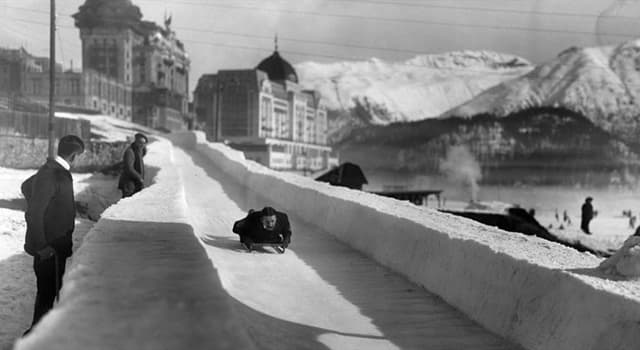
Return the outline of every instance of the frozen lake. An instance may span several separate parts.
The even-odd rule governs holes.
[[[631,210],[633,215],[640,216],[640,190],[618,187],[605,188],[556,186],[510,186],[480,185],[476,200],[483,202],[502,202],[515,204],[527,209],[534,209],[536,219],[553,233],[561,237],[579,240],[586,244],[603,249],[617,249],[634,230],[630,225],[629,218],[622,215],[623,210]],[[463,209],[471,198],[470,186],[431,176],[364,171],[369,183],[363,189],[371,191],[395,188],[412,189],[426,189],[443,190],[442,196],[445,200],[445,207],[452,209]],[[581,206],[587,196],[594,197],[593,205],[598,214],[590,224],[593,235],[587,236],[579,230],[580,222]],[[571,225],[562,222],[565,209],[571,221]],[[437,205],[434,198],[430,198],[428,206],[434,209]],[[560,220],[554,216],[557,210]],[[636,226],[640,223],[638,219]]]

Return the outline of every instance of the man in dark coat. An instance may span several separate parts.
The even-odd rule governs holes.
[[[591,234],[589,227],[589,224],[591,220],[592,220],[594,216],[594,212],[592,204],[591,205],[593,198],[591,197],[587,197],[584,204],[582,205],[581,210],[581,228],[583,232],[587,234]]]
[[[240,235],[240,242],[250,251],[254,243],[270,243],[279,244],[283,249],[288,247],[290,243],[292,233],[288,217],[285,213],[279,212],[271,207],[266,207],[259,211],[250,210],[248,215],[245,218],[234,223],[233,232]]]
[[[118,187],[122,192],[122,198],[129,197],[138,192],[141,191],[144,186],[144,173],[145,171],[143,158],[146,152],[147,137],[140,133],[136,133],[134,142],[125,150],[123,157],[123,169],[119,180]]]
[[[75,205],[72,176],[69,170],[77,155],[84,153],[84,143],[78,136],[68,135],[61,138],[58,144],[57,157],[53,159],[47,159],[46,163],[31,177],[22,184],[21,189],[27,201],[27,209],[25,215],[27,229],[24,248],[26,252],[34,257],[33,267],[37,281],[37,291],[31,328],[51,309],[62,284],[62,277],[64,273],[66,260],[72,253],[72,235],[75,225]],[[30,327],[25,333],[30,332]]]

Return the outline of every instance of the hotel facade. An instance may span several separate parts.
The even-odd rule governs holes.
[[[214,74],[203,75],[199,80],[194,95],[194,105],[197,120],[203,125],[210,140],[227,143],[234,148],[243,151],[247,159],[253,160],[274,169],[313,172],[337,165],[337,160],[327,142],[327,110],[318,92],[304,89],[299,85],[297,74],[291,65],[281,57],[276,48],[272,55],[266,58],[254,69],[236,70],[221,70]]]

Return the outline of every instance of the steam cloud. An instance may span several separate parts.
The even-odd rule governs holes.
[[[471,196],[471,201],[476,202],[479,188],[478,183],[482,176],[480,165],[473,155],[466,146],[461,145],[459,146],[452,146],[447,151],[446,158],[441,160],[439,167],[441,172],[450,177],[454,181],[462,183],[470,188]]]

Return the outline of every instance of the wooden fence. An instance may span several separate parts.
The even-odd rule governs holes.
[[[0,136],[17,136],[27,138],[33,138],[44,139],[48,138],[48,114],[33,113],[25,112],[0,110]],[[70,134],[76,135],[80,137],[84,140],[89,140],[91,135],[91,125],[89,121],[63,118],[55,118],[54,125],[54,136],[57,138]]]

